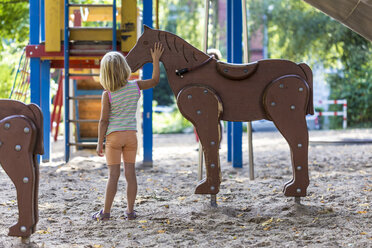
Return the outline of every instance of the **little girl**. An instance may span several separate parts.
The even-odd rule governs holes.
[[[105,90],[102,95],[101,103],[102,107],[98,131],[98,142],[96,151],[99,156],[103,156],[103,141],[106,136],[105,154],[109,171],[108,176],[108,180],[106,188],[104,208],[92,215],[92,219],[103,220],[108,220],[110,217],[110,212],[117,189],[118,180],[120,175],[121,156],[123,159],[125,176],[127,183],[127,208],[124,214],[128,220],[132,220],[136,218],[136,213],[134,210],[134,204],[137,192],[137,183],[135,169],[135,163],[137,148],[136,125],[136,117],[137,103],[140,97],[140,90],[148,89],[157,85],[159,81],[159,60],[164,50],[160,43],[155,43],[154,48],[150,49],[153,62],[153,69],[152,78],[147,80],[128,81],[131,71],[124,56],[118,52],[109,52],[101,59],[100,74],[100,82]]]

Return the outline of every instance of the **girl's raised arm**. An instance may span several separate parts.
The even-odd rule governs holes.
[[[161,43],[155,43],[153,49],[151,49],[151,54],[153,61],[153,69],[152,78],[147,80],[141,80],[137,81],[137,83],[140,89],[142,90],[151,88],[155,86],[159,83],[160,75],[159,61],[164,49]]]

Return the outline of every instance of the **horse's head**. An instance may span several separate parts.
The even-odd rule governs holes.
[[[134,72],[141,68],[144,64],[152,62],[152,59],[150,49],[154,47],[154,43],[159,41],[158,40],[158,30],[154,30],[149,27],[145,25],[144,26],[144,31],[140,38],[138,40],[136,44],[130,51],[126,57],[128,63],[132,71],[133,72]]]

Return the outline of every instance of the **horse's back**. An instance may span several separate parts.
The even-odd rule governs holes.
[[[44,154],[43,139],[43,117],[42,112],[38,106],[34,104],[25,104],[22,102],[16,100],[0,99],[0,121],[6,117],[13,115],[22,115],[28,118],[33,122],[37,129],[38,134],[36,146],[35,151],[36,154]]]
[[[253,73],[247,78],[242,80],[236,80],[224,77],[219,73],[210,76],[212,84],[211,86],[216,90],[222,101],[224,109],[222,117],[223,120],[232,121],[250,121],[264,119],[269,119],[264,107],[263,100],[266,88],[276,79],[288,75],[296,75],[302,78],[307,79],[305,72],[300,66],[293,62],[288,60],[275,59],[271,60],[260,60],[253,64],[255,68]],[[244,68],[244,65],[236,65],[236,68]]]

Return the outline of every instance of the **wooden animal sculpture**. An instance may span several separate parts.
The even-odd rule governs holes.
[[[9,229],[9,236],[16,236],[26,238],[35,232],[37,221],[38,223],[38,196],[39,174],[39,168],[36,154],[43,154],[43,116],[41,110],[37,105],[33,104],[26,105],[21,102],[13,100],[6,100],[0,99],[0,163],[3,168],[14,184],[17,192],[18,210],[19,215],[18,222]]]
[[[152,29],[145,26],[144,32],[127,56],[127,60],[132,70],[136,71],[145,64],[152,61],[150,51],[155,42],[161,42],[165,49],[161,59],[166,71],[171,89],[176,97],[178,106],[181,112],[195,127],[202,143],[206,164],[206,178],[199,182],[195,190],[195,194],[218,194],[221,180],[220,175],[219,148],[220,132],[219,124],[220,119],[227,121],[251,121],[265,119],[273,121],[290,146],[293,172],[293,179],[286,183],[284,187],[284,195],[297,197],[305,196],[309,182],[308,171],[308,132],[305,118],[306,114],[313,114],[312,80],[312,71],[305,63],[298,64],[285,60],[262,60],[247,64],[229,64],[218,61],[197,49],[179,37],[171,33]]]

